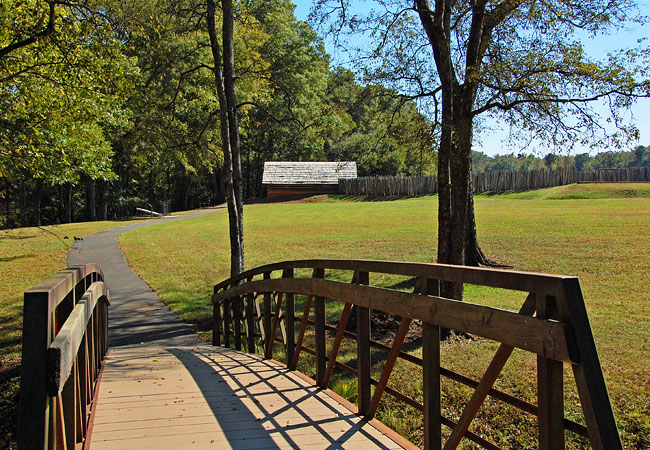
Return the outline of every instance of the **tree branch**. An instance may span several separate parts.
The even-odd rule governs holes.
[[[631,98],[650,98],[650,94],[638,94],[621,91],[617,89],[613,89],[590,97],[576,98],[540,97],[536,98],[530,98],[517,100],[507,103],[496,101],[489,102],[480,108],[473,110],[471,115],[476,116],[491,109],[499,109],[505,112],[523,104],[539,104],[543,103],[566,104],[586,103],[591,102],[614,95],[619,95]]]
[[[48,22],[46,27],[39,32],[27,38],[4,47],[0,49],[0,59],[2,59],[12,52],[19,49],[34,43],[50,35],[54,32],[56,15],[55,8],[58,2],[48,1],[49,8],[48,15]]]

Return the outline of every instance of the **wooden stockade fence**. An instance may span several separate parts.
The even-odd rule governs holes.
[[[611,169],[588,170],[578,172],[577,182],[650,182],[650,167],[639,167],[637,168]]]
[[[527,171],[504,171],[482,172],[472,176],[475,193],[495,192],[520,191],[558,186],[582,182],[650,182],[650,167],[578,171],[573,167],[552,169],[538,169]],[[411,177],[362,177],[354,179],[339,179],[339,194],[390,197],[410,196],[432,194],[437,193],[437,176],[415,176]]]
[[[593,448],[599,450],[622,448],[589,322],[578,278],[572,277],[434,264],[349,260],[307,260],[282,262],[252,269],[215,285],[213,300],[213,345],[232,346],[254,353],[259,343],[265,358],[273,358],[276,341],[282,345],[288,368],[295,371],[302,351],[315,356],[316,385],[327,388],[335,367],[358,377],[358,413],[368,419],[374,417],[383,393],[389,394],[422,412],[425,449],[442,449],[442,424],[452,429],[443,449],[456,449],[464,437],[490,450],[499,447],[467,429],[488,396],[537,417],[539,448],[544,449],[561,449],[565,447],[565,430],[587,437]],[[440,327],[473,334],[499,342],[500,346],[480,381],[440,366]],[[538,401],[535,405],[492,387],[515,347],[537,355]],[[526,292],[527,297],[518,313],[439,297],[441,282],[466,283]],[[398,357],[421,366],[423,404],[386,385]],[[441,415],[441,376],[475,389],[458,422]],[[370,332],[370,312],[374,309],[401,316],[401,322],[391,347],[372,340]],[[564,363],[572,367],[586,426],[564,417]],[[415,277],[417,282],[412,293],[371,285],[371,273]],[[404,352],[401,348],[412,320],[422,320],[422,359]],[[354,339],[357,347],[357,364],[355,368],[336,360],[342,338]],[[371,347],[390,351],[379,380],[371,378]],[[337,327],[327,323],[325,300],[341,302],[345,305]],[[357,315],[356,334],[345,330],[353,304]],[[306,296],[303,315],[295,315],[295,295]],[[313,328],[315,348],[304,346],[306,326]],[[349,283],[325,279],[333,270],[339,278],[346,272],[352,277]],[[326,329],[336,333],[329,356],[326,352]],[[296,323],[300,324],[296,335]]]
[[[94,263],[63,270],[24,293],[22,368],[18,428],[18,449],[73,449],[84,443],[88,429],[89,417],[100,369],[108,349],[108,293],[101,270]]]
[[[413,176],[411,177],[361,177],[354,179],[340,179],[338,186],[338,193],[345,195],[357,195],[391,197],[410,196],[432,194],[437,193],[437,176]]]

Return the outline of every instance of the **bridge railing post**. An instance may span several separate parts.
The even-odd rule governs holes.
[[[358,369],[357,376],[358,398],[358,409],[360,415],[367,415],[371,404],[371,375],[370,371],[371,365],[370,340],[371,339],[370,318],[370,309],[358,306],[356,309],[357,331],[357,339]],[[369,272],[358,272],[357,279],[357,283],[363,285],[369,285]]]
[[[49,399],[47,393],[46,379],[47,367],[47,351],[54,332],[54,313],[50,307],[50,300],[47,292],[28,292],[24,294],[22,358],[22,366],[20,401],[18,425],[18,449],[41,449],[46,448],[48,437]]]
[[[265,349],[272,345],[271,338],[272,340],[271,333],[272,309],[272,297],[270,292],[265,292],[263,299],[263,315],[264,339],[263,348]],[[264,272],[263,277],[264,280],[268,280],[271,279],[271,272]]]
[[[315,337],[316,381],[317,385],[322,387],[325,379],[327,358],[326,352],[325,329],[325,299],[322,297],[315,297],[314,301]],[[315,268],[313,272],[313,278],[325,278],[325,270],[321,268]]]
[[[563,363],[538,355],[537,360],[538,404],[538,437],[540,450],[559,450],[565,448],[564,424],[564,399],[563,376]],[[552,318],[551,306],[555,304],[553,297],[540,295],[536,302],[537,318],[542,319]]]
[[[242,297],[238,296],[232,300],[232,320],[234,335],[234,344],[236,350],[241,350],[241,331],[242,301]]]
[[[223,308],[222,322],[223,330],[223,346],[230,349],[231,321],[230,316],[231,316],[230,312],[232,300],[230,299],[224,299],[223,304],[222,302]]]
[[[221,345],[221,305],[225,302],[221,301],[213,303],[213,324],[212,345],[217,346]]]
[[[252,292],[246,296],[246,310],[245,314],[246,318],[246,327],[247,349],[248,353],[255,353],[255,315],[255,296]]]
[[[423,321],[422,326],[422,364],[424,440],[424,448],[428,450],[435,450],[440,449],[442,444],[441,399],[441,372],[440,349],[440,327]],[[421,279],[421,288],[420,293],[438,296],[440,292],[438,280]]]
[[[285,310],[286,312],[285,317],[286,323],[285,327],[286,331],[286,348],[287,366],[291,365],[294,359],[295,353],[295,310],[294,293],[287,293],[285,296]],[[283,270],[282,278],[293,278],[294,274],[294,270],[291,268]]]

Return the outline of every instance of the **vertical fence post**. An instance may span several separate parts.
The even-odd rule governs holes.
[[[422,323],[423,343],[422,351],[423,357],[423,389],[424,411],[424,448],[428,450],[441,449],[441,409],[440,402],[441,398],[440,389],[440,327],[427,323]]]
[[[287,293],[285,296],[286,313],[285,317],[286,321],[286,348],[287,366],[291,365],[294,359],[295,351],[295,310],[294,293]],[[283,270],[282,278],[293,278],[294,274],[294,270],[291,268]]]
[[[70,376],[65,384],[61,393],[61,398],[62,408],[64,413],[62,418],[59,419],[64,421],[65,439],[68,448],[74,448],[74,444],[76,443],[76,423],[77,419],[76,414],[76,402],[77,400],[76,395],[75,376]]]
[[[235,297],[232,301],[233,308],[232,311],[233,318],[234,338],[235,350],[241,350],[241,331],[242,297]]]
[[[49,404],[46,385],[47,361],[47,349],[51,341],[53,323],[48,292],[27,292],[24,295],[23,331],[22,338],[22,367],[18,428],[18,449],[46,448],[48,432],[48,410]]]
[[[563,363],[546,358],[538,354],[537,361],[538,395],[538,437],[540,450],[557,450],[565,448],[564,423]],[[537,317],[541,319],[550,318],[549,309],[551,298],[540,295],[537,301]]]
[[[358,402],[359,414],[364,415],[368,414],[371,402],[370,375],[371,362],[370,343],[371,334],[370,323],[370,309],[363,307],[356,307],[357,321],[357,342],[358,364]],[[359,272],[357,278],[358,284],[365,285],[369,284],[369,272]]]
[[[247,341],[247,349],[248,353],[255,353],[255,332],[254,309],[255,295],[251,293],[247,295],[246,306]]]
[[[314,310],[315,314],[315,334],[316,380],[318,386],[322,386],[326,375],[326,365],[327,361],[325,335],[325,299],[321,297],[315,297],[315,306]],[[323,268],[316,268],[313,272],[313,278],[325,278],[325,272]]]
[[[441,432],[441,401],[440,380],[441,374],[440,363],[440,327],[426,322],[422,324],[423,392],[424,418],[424,448],[428,450],[436,450],[441,448],[442,437]],[[438,280],[422,280],[422,293],[430,295],[439,295],[439,285]]]
[[[263,315],[264,339],[264,343],[263,348],[266,349],[273,343],[270,343],[271,335],[271,322],[272,318],[271,293],[265,291],[263,299]],[[266,272],[262,275],[264,280],[271,279],[271,272]],[[266,352],[265,355],[266,358]]]
[[[230,333],[231,335],[230,326],[230,311],[231,299],[224,299],[222,305],[223,303],[223,318],[222,322],[223,330],[223,335],[224,341],[223,346],[230,349]]]
[[[213,321],[212,346],[219,346],[221,343],[221,335],[220,331],[221,329],[221,305],[224,301],[213,303]]]

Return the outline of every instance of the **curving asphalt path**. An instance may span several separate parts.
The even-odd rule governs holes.
[[[198,342],[194,331],[166,307],[158,297],[140,277],[130,269],[125,258],[118,245],[117,240],[122,233],[135,229],[171,221],[183,220],[206,215],[224,207],[222,206],[204,209],[183,215],[132,224],[106,230],[89,235],[78,241],[70,248],[67,258],[68,266],[96,263],[101,267],[109,289],[111,305],[109,309],[109,339],[111,347],[135,344],[152,344],[158,341],[165,341],[165,345],[193,345]]]

